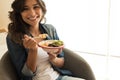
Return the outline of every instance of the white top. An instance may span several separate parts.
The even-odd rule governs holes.
[[[53,69],[49,61],[49,56],[46,51],[45,51],[41,48],[39,46],[38,50],[38,54],[37,63],[37,69],[36,74],[33,78],[32,80],[56,80],[58,78],[59,74],[58,72]]]

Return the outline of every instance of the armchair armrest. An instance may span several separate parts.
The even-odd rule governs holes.
[[[95,77],[92,71],[90,66],[89,65],[81,56],[70,50],[66,48],[63,49],[65,58],[65,63],[64,68],[68,69],[69,70],[77,77],[83,78],[87,80],[95,80]]]

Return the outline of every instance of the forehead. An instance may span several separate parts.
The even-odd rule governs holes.
[[[30,6],[36,4],[38,4],[37,0],[26,0],[24,6]]]

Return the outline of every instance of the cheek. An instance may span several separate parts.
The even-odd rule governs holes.
[[[40,11],[40,18],[43,19],[44,15],[42,11]]]
[[[43,15],[43,13],[41,9],[37,10],[37,12],[40,16],[41,18]]]
[[[21,16],[23,20],[25,19],[26,15],[23,13],[21,13]]]

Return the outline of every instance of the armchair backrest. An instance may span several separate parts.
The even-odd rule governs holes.
[[[7,51],[2,57],[0,61],[0,80],[19,80],[17,77],[16,72],[12,63],[9,55]]]

